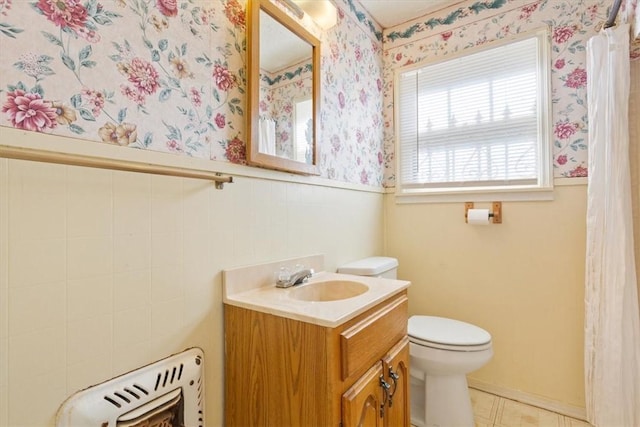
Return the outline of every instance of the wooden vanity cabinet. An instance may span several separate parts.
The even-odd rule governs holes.
[[[405,290],[339,326],[328,327],[225,304],[225,427],[266,426],[281,427],[288,426],[348,427],[363,426],[397,427],[409,425],[409,348],[407,336],[408,300]]]

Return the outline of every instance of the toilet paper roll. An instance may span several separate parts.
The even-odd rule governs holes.
[[[487,225],[490,223],[489,218],[489,213],[490,213],[489,209],[469,209],[467,215],[467,223],[475,225]]]

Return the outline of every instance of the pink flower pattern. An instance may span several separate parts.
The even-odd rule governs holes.
[[[366,185],[370,184],[369,183],[369,178],[368,173],[365,169],[361,169],[363,170],[360,173],[360,183]]]
[[[141,58],[137,57],[131,61],[127,74],[128,74],[128,79],[133,85],[138,92],[145,95],[154,94],[159,87],[158,77],[159,77],[157,70],[151,65],[152,64]]]
[[[572,71],[566,78],[565,82],[565,86],[571,88],[578,89],[586,86],[587,79],[586,70],[583,68],[578,67]]]
[[[345,108],[346,104],[346,101],[344,93],[342,91],[338,93],[338,97],[339,105],[341,109]]]
[[[99,116],[103,109],[105,104],[105,99],[104,95],[100,92],[91,89],[83,88],[81,92],[81,97],[90,105],[93,116],[95,117]]]
[[[525,20],[529,18],[538,8],[539,4],[539,2],[535,3],[524,6],[521,10],[521,12],[519,18],[521,20]]]
[[[173,139],[166,141],[166,145],[169,150],[170,151],[176,153],[180,153],[184,151],[180,142],[174,139]]]
[[[213,71],[213,78],[217,88],[221,90],[226,92],[233,88],[236,84],[236,79],[227,68],[219,64],[215,64]]]
[[[38,93],[27,93],[20,89],[8,93],[6,101],[2,107],[2,112],[5,112],[10,122],[14,127],[30,131],[41,132],[47,129],[54,129],[57,125],[57,116],[55,108],[52,107],[50,102],[44,101]]]
[[[368,96],[367,92],[363,89],[362,88],[359,95],[359,99],[362,105],[367,105],[368,100]]]
[[[216,125],[219,129],[223,129],[225,127],[226,123],[226,119],[224,115],[220,113],[218,113],[215,118],[214,120],[216,124]]]
[[[87,15],[87,11],[80,1],[74,0],[39,0],[36,6],[47,18],[50,21],[62,29],[68,28],[74,31],[78,31],[86,25]]]
[[[168,17],[173,17],[177,16],[178,9],[176,0],[157,0],[157,7],[161,14]]]
[[[574,135],[578,129],[578,123],[570,123],[567,121],[556,123],[554,128],[554,132],[555,136],[559,139],[567,139]]]
[[[90,43],[95,43],[93,44],[100,42],[101,38],[101,36],[94,30],[90,30],[86,28],[79,28],[76,32],[79,36]]]
[[[556,44],[561,44],[566,42],[574,35],[575,29],[571,26],[563,26],[561,27],[557,27],[553,29],[553,33],[552,38]]]
[[[237,28],[243,30],[246,24],[246,19],[244,7],[236,0],[227,0],[225,7],[225,14],[230,22]]]
[[[578,177],[587,177],[588,175],[588,169],[582,166],[577,166],[577,167],[570,171],[568,175],[568,176],[573,178],[573,177],[577,178]]]
[[[363,55],[362,51],[359,46],[356,46],[354,50],[355,56],[355,60],[358,62],[362,61],[363,57]]]
[[[236,136],[231,140],[227,142],[226,152],[226,156],[229,161],[233,163],[242,164],[246,164],[246,147],[243,141],[242,141]]]
[[[12,0],[0,0],[0,15],[4,16],[8,16],[8,12],[11,8],[12,4]]]
[[[121,85],[120,88],[123,95],[132,101],[139,105],[144,105],[146,101],[146,97],[143,93],[132,88],[126,85]]]
[[[190,99],[193,105],[197,107],[201,106],[202,102],[202,99],[201,94],[199,90],[195,88],[191,88],[189,92]]]

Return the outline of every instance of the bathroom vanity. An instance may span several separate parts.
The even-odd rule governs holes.
[[[307,283],[288,289],[278,289],[266,278],[259,280],[262,284],[251,289],[243,285],[235,287],[232,283],[239,278],[228,274],[225,278],[225,426],[239,426],[409,426],[409,346],[407,336],[408,301],[406,290],[410,282],[321,272],[317,274]],[[356,282],[365,286],[364,290],[347,282]]]

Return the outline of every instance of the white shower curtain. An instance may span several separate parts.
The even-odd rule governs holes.
[[[629,162],[629,94],[630,88],[629,25],[623,24],[603,31],[589,40],[587,48],[588,99],[589,121],[589,179],[588,186],[585,309],[585,374],[587,420],[598,427],[640,427],[640,313],[638,308],[637,283],[633,244],[631,189]]]
[[[259,123],[259,151],[265,154],[276,155],[276,122],[272,119],[260,118]]]

